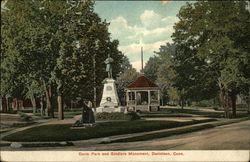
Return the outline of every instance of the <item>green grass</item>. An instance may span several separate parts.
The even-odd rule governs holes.
[[[249,120],[249,118],[243,118],[239,119],[235,119],[223,121],[220,121],[216,123],[211,124],[207,124],[186,128],[175,130],[150,134],[139,136],[129,138],[125,138],[112,141],[111,142],[111,143],[124,142],[128,142],[143,141],[150,140],[158,138],[168,137],[171,136],[176,135],[193,132],[205,129],[212,128],[216,127],[217,126],[225,125],[239,122],[247,120]]]
[[[3,133],[10,131],[17,128],[13,127],[7,127],[9,128],[4,128],[0,129],[0,134]]]
[[[155,113],[147,113],[145,114],[140,114],[140,117],[154,118],[155,117],[192,117],[192,115],[191,114],[177,113],[169,113],[171,114],[163,113],[157,113],[159,114]]]
[[[64,117],[67,118],[73,118],[74,116],[82,114],[82,112],[80,111],[66,111],[68,112],[64,112]],[[36,116],[41,116],[41,113],[35,113]],[[56,118],[58,116],[58,112],[57,112],[54,113]]]
[[[108,136],[125,134],[141,132],[152,131],[156,130],[172,128],[177,127],[194,124],[202,123],[206,122],[217,121],[214,119],[208,119],[204,120],[195,120],[186,122],[168,121],[146,121],[142,120],[132,121],[110,122],[101,123],[97,123],[95,127],[91,127],[83,129],[70,129],[71,124],[67,124],[47,125],[31,128],[26,130],[14,133],[4,137],[3,140],[10,141],[28,141],[26,142],[37,141],[41,142],[50,141],[65,141],[84,140],[92,138],[106,137]]]
[[[0,143],[0,147],[3,147],[10,146],[10,143]]]

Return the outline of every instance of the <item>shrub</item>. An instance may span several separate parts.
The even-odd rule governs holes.
[[[212,108],[215,110],[219,110],[219,108],[215,106]]]
[[[140,116],[135,112],[130,112],[126,114],[125,114],[121,112],[113,112],[109,113],[107,112],[104,112],[100,113],[96,113],[96,117],[95,115],[96,120],[136,120],[140,119]]]
[[[128,115],[130,118],[130,120],[139,120],[140,118],[140,116],[135,112],[129,112],[125,115]]]
[[[27,122],[32,120],[32,117],[22,112],[18,112],[19,115],[21,119],[21,121],[27,121]]]

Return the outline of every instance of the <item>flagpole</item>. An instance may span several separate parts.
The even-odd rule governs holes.
[[[141,47],[141,73],[143,73],[143,47]]]

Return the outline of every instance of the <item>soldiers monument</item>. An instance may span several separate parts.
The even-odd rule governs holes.
[[[99,108],[98,106],[96,110],[98,112],[124,112],[124,110],[125,108],[120,106],[119,100],[115,83],[115,81],[112,77],[112,65],[111,65],[114,60],[108,54],[108,58],[105,60],[106,68],[106,72],[108,73],[108,77],[103,81],[104,85],[102,97]]]

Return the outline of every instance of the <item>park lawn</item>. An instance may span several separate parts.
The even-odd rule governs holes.
[[[65,141],[84,140],[94,138],[106,137],[108,136],[126,134],[132,133],[152,131],[156,130],[165,129],[184,126],[189,125],[214,121],[217,119],[207,119],[205,120],[196,120],[184,122],[170,121],[147,121],[143,120],[131,121],[111,122],[97,123],[95,127],[91,127],[83,129],[70,129],[71,124],[63,124],[45,125],[32,128],[18,132],[14,133],[4,137],[3,140],[10,141],[42,142],[57,141]]]
[[[142,113],[138,116],[143,117],[151,118],[158,117],[192,117],[192,115],[191,114],[179,113]]]
[[[67,118],[73,118],[74,116],[82,114],[82,111],[66,111],[68,112],[64,112],[64,117]],[[56,118],[58,116],[58,112],[54,112]],[[41,114],[39,113],[35,113],[36,116],[41,116]]]

